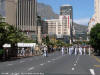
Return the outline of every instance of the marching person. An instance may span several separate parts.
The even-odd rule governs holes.
[[[44,46],[44,51],[43,56],[47,57],[47,46]]]
[[[80,55],[82,55],[82,49],[80,45],[79,50]]]
[[[78,49],[77,45],[75,48],[75,55],[77,55]]]
[[[84,56],[86,53],[86,49],[84,45]]]
[[[91,55],[91,47],[89,45],[89,55]]]
[[[61,48],[62,55],[64,55],[64,47]]]
[[[69,50],[69,55],[73,54],[72,53],[72,49],[70,45]]]

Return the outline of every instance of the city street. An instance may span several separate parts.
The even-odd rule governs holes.
[[[1,73],[0,75],[26,75],[30,74],[31,75],[55,75],[55,74],[57,75],[72,74],[89,75],[100,75],[100,59],[98,59],[98,58],[91,55],[92,56],[86,55],[70,55],[66,54],[62,56],[61,53],[62,52],[54,52],[56,53],[52,53],[48,55],[48,57],[39,56],[35,56],[27,58],[19,59],[14,61],[0,62],[0,73]]]

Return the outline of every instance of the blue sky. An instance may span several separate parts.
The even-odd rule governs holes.
[[[38,2],[44,3],[51,6],[52,7],[54,12],[58,14],[59,14],[60,8],[60,6],[65,4],[69,4],[73,6],[73,17],[74,21],[80,24],[87,25],[88,25],[88,23],[89,19],[93,16],[94,12],[94,0],[38,0]]]

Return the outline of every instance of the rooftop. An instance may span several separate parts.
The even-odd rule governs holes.
[[[66,4],[62,5],[62,7],[65,6],[72,6],[69,4]]]

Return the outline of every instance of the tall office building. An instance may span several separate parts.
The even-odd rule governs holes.
[[[25,32],[26,32],[31,35],[36,32],[36,25],[37,27],[36,16],[37,16],[36,13],[37,9],[36,11],[37,5],[37,4],[36,0],[6,0],[6,18],[7,16],[6,20],[9,24],[14,25],[17,29],[22,31]]]
[[[6,16],[5,14],[6,18],[6,22],[10,24],[10,25],[14,25],[15,27],[16,23],[16,15],[17,17],[16,12],[17,4],[17,0],[6,0],[5,5]]]
[[[90,20],[88,24],[88,34],[90,34],[91,28],[92,28],[97,24],[95,23],[100,23],[100,0],[94,0],[94,15],[93,16]]]
[[[95,10],[95,14],[96,22],[99,23],[100,23],[100,0],[94,0],[94,3],[95,7],[94,5]]]
[[[60,15],[70,15],[71,20],[73,17],[73,10],[71,5],[62,5],[60,8]]]
[[[63,17],[61,18],[66,20],[64,21],[68,23],[65,24],[68,25],[67,28],[68,26],[67,31],[69,31],[71,39],[71,42],[73,42],[73,10],[72,6],[67,4],[68,5],[62,5],[60,8],[60,16]],[[68,20],[68,22],[66,21]],[[67,16],[69,17],[66,17]],[[65,38],[66,38],[66,37],[65,36]]]

